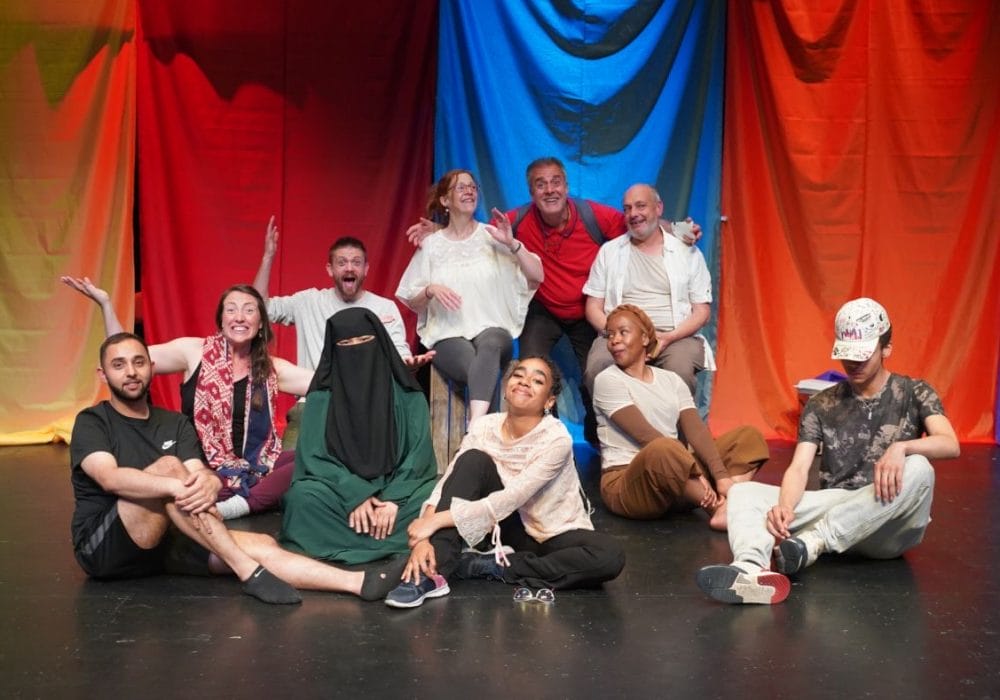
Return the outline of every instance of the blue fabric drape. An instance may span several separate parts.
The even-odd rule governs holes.
[[[443,0],[440,6],[440,41],[435,147],[435,176],[457,167],[469,168],[481,183],[480,219],[493,205],[506,210],[529,200],[524,174],[525,165],[539,156],[554,155],[565,161],[571,193],[618,207],[625,189],[636,181],[656,184],[668,218],[694,217],[705,229],[701,244],[717,286],[717,260],[723,107],[725,2],[672,1],[631,3],[610,1],[560,0],[537,2],[509,0]],[[714,323],[708,334],[714,343]]]

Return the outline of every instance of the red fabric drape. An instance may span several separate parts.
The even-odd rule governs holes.
[[[150,342],[214,332],[214,310],[221,291],[233,283],[251,283],[259,264],[267,218],[276,213],[281,236],[269,291],[274,295],[330,285],[324,269],[328,247],[338,236],[351,235],[366,241],[371,265],[367,288],[389,296],[412,252],[401,233],[419,215],[431,177],[437,4],[431,1],[401,3],[385,0],[354,4],[346,14],[332,3],[298,1],[283,3],[212,3],[210,12],[195,2],[143,3],[140,8],[138,103],[139,200],[145,329]],[[279,334],[275,354],[295,360],[294,334],[287,330]],[[153,395],[160,405],[177,406],[177,377]]]
[[[723,211],[730,219],[722,235],[719,365],[711,419],[716,432],[750,421],[769,436],[794,437],[798,408],[793,383],[838,365],[829,359],[835,311],[849,298],[869,295],[885,304],[894,326],[893,353],[887,364],[893,371],[926,378],[938,389],[961,440],[992,441],[994,400],[1000,343],[1000,279],[998,275],[1000,159],[1000,27],[997,4],[957,0],[933,2],[828,1],[782,2],[730,2],[729,17],[723,188]]]

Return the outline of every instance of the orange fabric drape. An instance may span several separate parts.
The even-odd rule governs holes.
[[[894,371],[927,379],[942,395],[946,410],[962,440],[992,441],[1000,332],[1000,299],[998,203],[1000,143],[1000,5],[967,0],[941,0],[937,2],[862,0],[779,2],[730,2],[729,11],[722,210],[730,221],[722,233],[719,366],[710,422],[716,432],[750,421],[771,437],[795,437],[798,411],[794,382],[839,366],[830,358],[835,310],[850,297],[870,296],[885,304],[894,326],[893,354],[887,365]]]
[[[97,348],[104,336],[96,305],[58,283],[58,275],[88,275],[113,293],[115,305],[126,323],[130,322],[134,289],[132,227],[133,166],[135,138],[134,0],[76,3],[47,0],[7,0],[0,12],[0,203],[0,444],[26,444],[67,438],[76,412],[95,401],[102,387],[95,373]]]

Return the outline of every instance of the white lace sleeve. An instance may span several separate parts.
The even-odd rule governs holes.
[[[512,462],[527,456],[528,461],[519,472],[504,479],[504,488],[476,501],[470,501],[454,498],[450,508],[456,527],[463,538],[470,545],[476,545],[492,530],[493,526],[523,506],[565,469],[568,460],[572,465],[572,442],[567,433],[565,439],[547,440],[547,444],[533,447],[515,444],[500,454],[493,456],[496,461],[504,461],[506,457]],[[496,445],[491,445],[490,454],[494,452]],[[529,453],[523,454],[526,447]]]
[[[430,255],[424,246],[415,250],[413,255],[398,284],[395,295],[400,302],[408,306],[410,300],[423,290],[431,282]]]

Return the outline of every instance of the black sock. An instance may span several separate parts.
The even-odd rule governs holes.
[[[271,604],[297,604],[302,602],[301,596],[295,588],[278,578],[262,566],[258,567],[242,585],[243,592],[263,602]]]
[[[400,584],[402,573],[408,561],[408,556],[398,556],[389,561],[366,570],[359,597],[366,601],[375,601],[384,599],[386,595]]]

